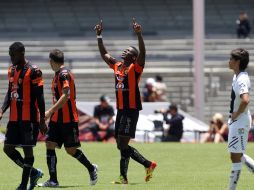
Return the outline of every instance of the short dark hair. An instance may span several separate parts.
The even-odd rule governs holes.
[[[102,95],[100,98],[101,103],[102,102],[106,102],[109,103],[110,102],[110,98],[106,95]]]
[[[129,46],[133,49],[134,49],[134,53],[136,57],[138,56],[139,52],[137,48],[133,46]]]
[[[155,76],[156,80],[157,81],[158,81],[162,82],[163,80],[162,76],[158,75]]]
[[[14,42],[14,43],[10,45],[9,50],[10,54],[12,52],[18,52],[25,53],[25,46],[20,42]]]
[[[49,58],[53,60],[54,62],[62,64],[64,63],[64,54],[61,50],[57,49],[54,49],[50,52],[49,57]]]
[[[177,105],[173,103],[171,105],[170,103],[169,110],[173,110],[178,111]]]
[[[247,67],[249,62],[249,53],[246,49],[240,48],[238,48],[231,51],[231,57],[236,60],[239,60],[240,62],[239,69],[240,71],[244,71]]]

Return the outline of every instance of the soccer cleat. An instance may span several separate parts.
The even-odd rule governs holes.
[[[37,185],[40,187],[50,187],[54,188],[55,187],[59,187],[59,183],[58,182],[50,181],[52,180],[48,180],[45,182]]]
[[[92,164],[94,167],[94,171],[90,172],[89,171],[90,179],[90,185],[95,185],[97,183],[98,179],[98,175],[97,174],[98,170],[98,166],[96,164]]]
[[[153,161],[152,162],[149,168],[145,168],[146,176],[145,177],[145,181],[148,182],[152,177],[153,172],[157,165],[157,163]]]
[[[34,188],[35,186],[36,188],[37,183],[40,178],[42,178],[43,174],[44,175],[42,171],[38,169],[37,170],[37,174],[33,176],[30,176],[30,184],[27,190],[33,190]]]
[[[111,183],[116,184],[128,184],[128,179],[123,177],[121,174],[119,177],[119,180],[118,181],[114,181]]]

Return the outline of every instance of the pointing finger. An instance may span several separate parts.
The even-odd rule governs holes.
[[[134,16],[132,19],[134,25],[135,23],[136,25],[136,20]]]

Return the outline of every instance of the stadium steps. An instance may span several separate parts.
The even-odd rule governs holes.
[[[66,65],[68,66],[68,59],[72,58],[73,69],[76,78],[77,96],[77,100],[82,101],[97,101],[101,94],[108,94],[115,101],[114,86],[114,80],[112,76],[112,71],[108,69],[106,64],[102,61],[98,52],[96,41],[92,38],[84,41],[28,41],[24,43],[27,45],[27,57],[33,62],[41,67],[44,74],[45,84],[45,90],[46,106],[51,105],[51,92],[50,87],[53,74],[48,63],[48,51],[55,47],[64,49],[67,61]],[[147,59],[147,63],[140,84],[141,92],[143,92],[146,79],[159,74],[163,76],[164,80],[168,87],[167,94],[170,101],[180,104],[188,110],[193,115],[193,92],[194,70],[190,69],[191,63],[189,59],[192,52],[192,40],[184,39],[182,40],[147,40],[146,44],[148,48]],[[223,104],[228,103],[229,99],[228,94],[231,89],[232,72],[228,68],[228,60],[230,50],[238,46],[244,46],[249,48],[252,55],[254,52],[254,40],[246,41],[244,40],[208,39],[205,46],[206,50],[206,60],[204,66],[205,71],[206,99],[206,111],[205,115],[207,120],[211,117],[212,112],[221,112],[226,115],[228,111],[228,106]],[[0,78],[0,87],[1,91],[0,98],[4,99],[7,80],[7,74],[6,70],[8,66],[9,59],[8,54],[8,47],[11,42],[0,42],[0,63],[2,67]],[[136,42],[136,40],[115,40],[107,39],[108,47],[114,54],[118,54],[123,49]],[[253,70],[253,66],[250,65],[250,74]],[[250,77],[253,84],[254,82],[254,77]],[[120,48],[119,49],[119,44],[123,44]]]

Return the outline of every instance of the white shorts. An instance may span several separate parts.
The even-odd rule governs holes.
[[[251,125],[251,116],[252,115],[243,113],[234,121],[233,122],[230,118],[228,124],[229,128],[228,141],[228,151],[232,153],[245,153],[248,139],[248,135]]]

